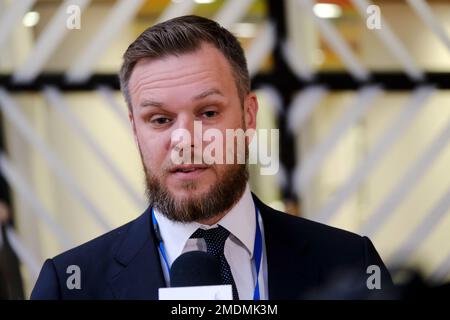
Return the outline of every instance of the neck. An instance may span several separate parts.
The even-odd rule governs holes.
[[[228,212],[224,212],[207,219],[203,219],[195,221],[197,222],[204,225],[208,225],[210,226],[215,224],[223,218],[227,213]]]
[[[201,219],[195,221],[197,222],[204,225],[209,225],[209,226],[213,225],[217,223],[241,200],[246,190],[247,186],[247,184],[243,189],[239,196],[230,207],[222,212],[217,214],[212,217],[205,219]]]

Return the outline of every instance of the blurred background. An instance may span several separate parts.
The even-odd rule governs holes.
[[[280,132],[279,149],[280,169],[276,175],[261,176],[258,165],[250,166],[252,190],[264,201],[277,209],[369,236],[388,266],[407,266],[419,269],[427,280],[440,285],[450,278],[450,0],[335,0],[321,1],[299,0],[74,0],[0,0],[0,220],[2,224],[0,242],[0,298],[28,298],[44,260],[132,220],[145,210],[144,177],[127,118],[125,101],[120,94],[117,75],[122,55],[130,43],[147,27],[175,16],[195,14],[214,19],[229,29],[239,38],[246,52],[249,68],[260,103],[258,122],[259,128],[278,128]]]

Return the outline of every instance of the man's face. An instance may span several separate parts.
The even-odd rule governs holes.
[[[220,51],[208,44],[204,44],[194,52],[176,56],[171,55],[160,59],[142,59],[134,67],[129,83],[129,89],[132,106],[130,117],[146,174],[148,191],[151,204],[163,211],[176,211],[163,213],[173,220],[188,221],[207,219],[228,209],[241,195],[247,180],[247,172],[245,164],[219,164],[191,166],[184,170],[172,161],[171,155],[175,148],[180,146],[179,141],[173,138],[172,133],[178,129],[185,129],[191,135],[193,144],[195,139],[203,139],[194,135],[194,121],[201,121],[203,132],[211,128],[219,130],[224,138],[223,154],[226,155],[225,143],[226,129],[255,129],[256,123],[257,102],[254,94],[249,94],[244,100],[242,105],[229,63]],[[193,145],[184,150],[191,150],[193,156],[201,156],[208,142],[203,142],[203,149],[194,149]]]

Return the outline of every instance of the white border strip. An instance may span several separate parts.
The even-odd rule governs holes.
[[[406,0],[412,8],[416,13],[422,20],[436,35],[443,43],[447,48],[450,52],[450,39],[445,30],[438,21],[435,17],[429,5],[425,1],[421,0]]]
[[[83,82],[91,76],[94,64],[98,61],[118,32],[128,23],[132,20],[144,1],[145,0],[120,0],[114,5],[104,23],[99,30],[94,36],[89,44],[73,64],[66,74],[66,79],[70,82]]]
[[[29,54],[25,62],[17,69],[13,75],[13,80],[17,82],[29,82],[34,80],[41,71],[50,57],[69,31],[70,31],[66,26],[66,21],[68,17],[67,8],[72,5],[77,5],[80,9],[81,13],[91,0],[67,0],[61,5],[53,16],[51,20],[45,27],[35,45]]]
[[[117,101],[112,90],[109,87],[105,86],[101,86],[96,89],[97,94],[102,97],[102,98],[110,108],[116,115],[119,120],[127,131],[128,132],[131,128],[130,123],[126,115],[122,110],[123,110],[123,108]],[[127,106],[124,107],[127,108]]]
[[[29,11],[36,1],[37,0],[20,0],[18,1],[9,1],[12,3],[10,7],[6,8],[4,15],[0,17],[1,18],[0,23],[0,51],[6,43],[14,29],[15,25],[19,22],[21,22],[24,15],[27,11]]]
[[[298,0],[298,2],[315,20],[325,40],[340,58],[344,65],[353,76],[360,81],[364,81],[368,79],[370,75],[368,70],[360,62],[354,54],[349,46],[331,23],[325,19],[320,18],[314,13],[313,6],[313,2],[310,0]]]
[[[388,218],[393,215],[393,212],[405,197],[412,189],[416,184],[418,180],[422,177],[438,155],[446,146],[450,140],[450,120],[446,126],[439,134],[415,163],[411,166],[407,172],[392,190],[381,204],[370,216],[368,220],[361,230],[361,233],[369,236],[373,236]]]
[[[275,121],[279,116],[283,114],[284,111],[283,106],[283,101],[281,96],[276,88],[270,85],[264,85],[256,89],[256,93],[260,92],[262,94],[267,98],[268,105],[272,111],[274,118],[275,116]]]
[[[20,238],[17,234],[12,227],[7,227],[5,231],[10,245],[13,250],[16,254],[21,262],[26,266],[34,280],[38,278],[40,270],[40,266],[37,259],[29,249],[25,246]]]
[[[420,222],[414,230],[398,249],[390,256],[393,258],[387,259],[393,261],[392,265],[403,265],[422,244],[444,217],[450,208],[450,188],[448,188],[447,192],[443,195],[433,208],[426,214],[424,219]]]
[[[298,133],[303,126],[305,122],[309,119],[314,110],[321,101],[325,98],[328,93],[328,89],[324,86],[314,85],[313,86],[309,86],[296,94],[292,101],[291,105],[288,109],[287,119],[287,123],[289,131],[294,135],[298,134]]]
[[[325,159],[328,153],[332,151],[334,147],[339,141],[340,137],[374,105],[373,101],[383,93],[383,91],[379,86],[367,86],[358,91],[353,99],[341,117],[323,139],[312,151],[308,153],[303,161],[301,161],[299,169],[295,171],[298,175],[295,179],[295,186],[297,194],[302,194],[308,186],[310,182],[317,172]]]
[[[329,223],[343,203],[355,192],[361,183],[370,173],[387,153],[390,148],[406,129],[415,117],[428,98],[436,91],[431,87],[422,87],[415,90],[411,97],[402,109],[402,111],[390,124],[387,130],[383,130],[385,133],[381,136],[367,156],[357,167],[349,178],[331,198],[325,206],[321,209],[317,215],[314,215],[318,221],[325,223]]]
[[[412,57],[409,54],[407,48],[403,45],[398,37],[394,33],[387,22],[380,13],[381,24],[381,28],[374,30],[375,35],[382,41],[387,49],[388,49],[411,79],[418,80],[422,80],[424,77],[422,70],[418,68]],[[372,5],[371,1],[363,0],[350,0],[356,8],[363,19],[367,18],[366,11],[369,6]]]
[[[266,21],[261,28],[261,29],[255,39],[253,39],[249,48],[246,53],[246,57],[248,65],[248,70],[251,78],[259,71],[259,70],[264,61],[268,55],[272,52],[276,41],[275,26],[271,21]]]
[[[59,90],[54,87],[45,87],[42,93],[49,102],[59,113],[66,122],[83,142],[89,147],[95,157],[100,161],[102,165],[111,175],[116,181],[119,186],[127,193],[129,197],[139,208],[145,208],[145,203],[127,179],[111,161],[101,147],[93,138],[77,118],[77,117],[71,110],[67,102],[62,95]]]
[[[169,20],[176,17],[190,14],[194,9],[196,7],[197,3],[192,0],[184,0],[180,1],[171,1],[167,6],[163,12],[158,18],[156,24],[165,21]]]
[[[439,265],[431,275],[430,278],[433,281],[437,283],[443,283],[450,273],[450,252],[446,257]]]
[[[254,1],[255,0],[226,0],[222,6],[219,11],[213,19],[217,22],[222,26],[227,29],[231,28],[235,23],[239,21],[243,18]]]
[[[31,145],[36,148],[46,161],[49,166],[56,175],[87,210],[87,211],[98,224],[106,231],[111,229],[111,225],[106,220],[101,212],[94,203],[89,200],[75,180],[70,171],[66,169],[61,161],[50,149],[45,143],[40,136],[33,132],[32,127],[21,113],[18,105],[9,95],[5,89],[0,88],[0,108],[5,116],[16,128],[28,142]]]
[[[49,213],[41,202],[36,196],[29,185],[16,169],[13,166],[3,153],[0,152],[0,167],[2,174],[8,182],[14,189],[24,202],[26,202],[33,208],[33,212],[44,222],[58,239],[64,247],[66,249],[70,248],[74,246],[74,241],[70,239],[64,231]]]
[[[286,62],[294,73],[301,79],[305,81],[312,81],[314,78],[315,71],[313,67],[309,64],[307,62],[303,53],[303,52],[295,50],[295,49],[291,41],[283,41],[281,51]]]

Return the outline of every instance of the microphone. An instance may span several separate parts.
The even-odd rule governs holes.
[[[171,287],[203,286],[214,285],[220,285],[221,281],[220,276],[220,267],[218,259],[214,256],[202,251],[190,251],[179,256],[173,263],[170,270],[170,281]]]
[[[219,260],[214,256],[202,251],[190,251],[179,256],[172,264],[170,271],[170,288],[159,288],[159,300],[232,300],[232,289],[231,285],[221,285],[220,268]]]

